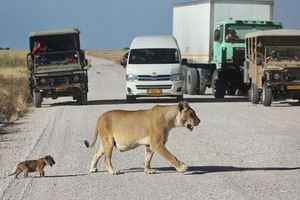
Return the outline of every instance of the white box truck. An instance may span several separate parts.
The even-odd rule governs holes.
[[[245,0],[241,1],[227,0],[203,0],[195,2],[179,4],[174,5],[173,10],[173,35],[177,40],[183,58],[187,59],[187,65],[184,66],[186,90],[187,94],[204,94],[207,87],[212,87],[213,93],[216,98],[223,98],[226,93],[230,95],[236,94],[237,91],[244,93],[249,89],[247,85],[243,83],[243,75],[242,68],[244,59],[245,48],[244,39],[246,33],[261,30],[266,30],[282,28],[282,23],[271,21],[273,18],[273,13],[274,1],[259,1]]]

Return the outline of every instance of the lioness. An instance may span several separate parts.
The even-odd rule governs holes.
[[[50,165],[51,166],[55,164],[54,158],[49,155],[48,156],[41,158],[38,160],[30,160],[22,162],[18,164],[16,169],[14,173],[10,174],[9,176],[15,175],[15,179],[22,171],[24,174],[24,178],[27,178],[28,176],[28,172],[32,172],[39,171],[40,175],[40,177],[45,177],[45,173],[44,170],[43,170],[46,165]]]
[[[155,152],[167,160],[180,172],[185,172],[188,168],[168,151],[165,145],[167,141],[169,132],[172,128],[182,126],[188,128],[191,132],[194,126],[196,126],[200,123],[200,119],[197,116],[194,110],[190,108],[188,102],[182,101],[178,105],[170,106],[155,106],[148,110],[129,111],[115,110],[106,112],[98,118],[93,140],[91,145],[86,139],[84,142],[86,146],[90,148],[94,146],[96,142],[98,134],[102,142],[100,146],[96,151],[90,167],[90,172],[96,172],[97,170],[96,166],[101,156],[105,154],[104,166],[112,175],[120,173],[118,170],[114,170],[111,164],[111,159],[113,147],[116,146],[121,152],[133,149],[141,145],[145,145],[145,160],[144,169],[146,173],[153,173],[154,171],[150,169],[150,162],[154,152]]]

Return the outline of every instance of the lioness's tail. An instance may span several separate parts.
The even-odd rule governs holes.
[[[14,175],[18,172],[19,168],[17,167],[15,171],[11,174],[7,175],[10,176]]]
[[[86,146],[86,147],[91,148],[95,145],[97,138],[98,134],[97,127],[94,134],[94,137],[92,142],[90,145],[89,142],[86,140],[84,140],[84,142]]]

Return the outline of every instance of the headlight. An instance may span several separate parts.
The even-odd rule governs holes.
[[[278,80],[280,78],[280,74],[277,73],[276,72],[273,76],[275,80]]]
[[[130,82],[134,82],[137,81],[137,75],[130,74],[126,74],[126,80]]]
[[[45,78],[41,78],[40,82],[42,83],[40,84],[45,84],[46,83],[46,79]]]
[[[74,76],[74,80],[75,82],[79,81],[79,76],[77,75]]]
[[[178,81],[183,80],[183,74],[173,74],[170,76],[170,80],[173,81]]]

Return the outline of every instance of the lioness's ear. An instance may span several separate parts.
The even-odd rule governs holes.
[[[185,101],[180,101],[178,105],[178,108],[180,112],[187,109],[189,106],[189,104]]]

